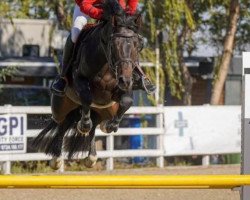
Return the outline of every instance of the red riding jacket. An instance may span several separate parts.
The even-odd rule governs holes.
[[[80,8],[81,11],[85,14],[91,17],[92,18],[96,19],[100,19],[102,18],[103,10],[94,6],[97,4],[103,3],[102,2],[102,0],[75,0],[75,1]],[[126,5],[125,0],[118,0],[122,8],[128,12],[128,13],[133,14],[135,13],[137,8],[138,2],[138,0],[128,0],[128,8],[126,8]]]

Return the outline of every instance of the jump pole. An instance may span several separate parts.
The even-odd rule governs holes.
[[[46,176],[42,175],[40,176],[8,175],[0,176],[0,188],[69,188],[81,188],[104,189],[170,189],[232,189],[236,187],[246,186],[250,186],[250,175],[181,175],[133,175],[127,175],[123,176],[117,175],[101,175],[97,176],[85,175],[68,175]]]
[[[241,153],[242,157],[241,162],[241,174],[244,175],[249,175],[250,173],[250,52],[243,52],[242,57],[242,63],[243,67],[242,74],[242,114],[242,133],[241,142],[242,140],[241,149]],[[241,200],[250,200],[250,186],[242,186],[241,191]]]

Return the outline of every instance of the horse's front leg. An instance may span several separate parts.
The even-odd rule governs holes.
[[[133,98],[132,91],[131,93],[127,93],[122,95],[119,102],[119,107],[117,111],[117,113],[113,118],[112,120],[103,121],[100,125],[100,129],[104,132],[106,133],[117,132],[120,123],[126,111],[132,106],[133,102]]]
[[[88,134],[91,129],[93,125],[90,116],[90,106],[92,102],[92,97],[89,84],[89,80],[88,79],[81,76],[75,76],[74,79],[75,88],[79,96],[82,106],[82,116],[80,121],[78,122],[77,127],[78,131],[83,134]]]
[[[82,116],[80,120],[77,124],[77,128],[78,132],[80,132],[82,134],[87,135],[90,131],[92,127],[93,126],[92,121],[90,117],[90,107],[82,106]]]

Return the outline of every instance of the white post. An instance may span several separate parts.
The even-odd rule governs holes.
[[[11,174],[11,161],[7,160],[9,161],[4,162],[3,167],[3,171],[5,175],[7,175]]]
[[[3,165],[3,170],[4,174],[9,175],[7,174],[11,174],[11,162],[9,159],[5,161]],[[10,114],[12,109],[12,105],[5,105],[6,109],[6,114]]]
[[[114,160],[112,156],[112,153],[114,149],[114,137],[111,133],[110,135],[106,137],[107,139],[106,138],[107,143],[106,141],[107,146],[106,147],[106,151],[108,151],[111,155],[108,159],[107,157],[106,166],[106,170],[108,170],[109,171],[114,169]]]
[[[156,32],[156,47],[155,51],[156,57],[156,61],[155,66],[156,64],[155,68],[156,66],[156,90],[155,97],[157,107],[159,105],[160,93],[160,76],[159,72],[160,64],[160,51],[158,37],[160,32],[158,29]]]
[[[65,164],[63,152],[61,158],[60,156],[61,161],[61,165],[58,171],[61,173],[64,173],[65,171]]]
[[[241,153],[242,157],[241,162],[241,174],[250,174],[250,52],[243,52],[243,63],[242,78],[243,76],[242,83],[242,130],[241,149]],[[241,192],[241,200],[250,200],[250,186],[243,186]]]
[[[205,166],[209,166],[210,164],[210,156],[208,155],[204,155],[206,156],[202,156],[202,165]]]
[[[159,134],[161,135],[157,135],[157,150],[161,150],[162,154],[159,158],[158,156],[156,163],[157,161],[157,166],[160,168],[164,168],[164,135],[163,135],[164,133]],[[163,117],[164,113],[159,113],[161,114],[158,114],[156,119],[156,121],[157,119],[156,124],[158,128],[163,128],[163,124],[164,122]]]
[[[160,54],[159,39],[158,39],[160,32],[158,29],[156,32],[156,46],[155,51],[156,57],[156,61],[155,65],[156,69],[156,89],[155,98],[157,107],[161,107],[164,105],[161,105],[159,101],[160,99],[160,71],[159,73],[160,67]],[[163,137],[163,133],[161,133],[161,134],[157,136],[157,149],[162,151],[162,155],[161,156],[157,158],[156,163],[158,167],[163,168],[164,166],[164,155],[163,157],[164,151],[164,147],[163,143],[164,139]],[[160,113],[162,114],[158,114],[156,118],[156,126],[162,128],[163,128],[163,117],[164,113]]]

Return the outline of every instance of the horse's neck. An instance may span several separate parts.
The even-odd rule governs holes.
[[[112,33],[112,26],[110,22],[106,22],[105,24],[100,24],[100,26],[95,29],[91,34],[87,40],[92,40],[92,42],[90,41],[89,43],[88,50],[94,48],[98,50],[93,52],[97,55],[91,54],[95,57],[100,59],[104,57],[105,63],[102,64],[106,64],[107,63],[107,59],[108,53],[107,55],[108,49],[108,44],[110,40],[110,37]],[[91,53],[93,53],[92,51]]]
[[[76,47],[77,51],[75,64],[76,68],[80,68],[79,73],[83,76],[87,77],[91,79],[98,73],[107,62],[107,53],[106,55],[107,50],[108,38],[109,38],[107,34],[111,31],[112,31],[112,27],[110,28],[108,23],[104,24],[104,23],[98,25],[91,30],[89,30],[85,33],[83,32],[79,42]]]
[[[110,37],[112,33],[112,25],[109,23],[106,24],[102,26],[104,27],[100,27],[99,29],[95,30],[97,35],[91,39],[94,40],[94,44],[97,41],[99,41],[98,46],[93,47],[99,50],[93,52],[96,52],[92,54],[92,57],[98,59],[98,65],[97,69],[95,64],[95,66],[90,66],[99,70],[97,71],[99,72],[106,71],[105,69],[105,65],[107,65],[108,61],[109,54],[107,53],[109,52],[108,45],[110,41]]]

